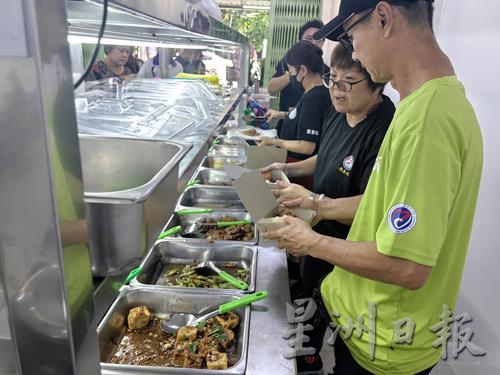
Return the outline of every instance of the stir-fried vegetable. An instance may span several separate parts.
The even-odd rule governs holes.
[[[204,288],[236,289],[235,287],[221,278],[217,275],[209,276],[204,276],[198,275],[194,269],[196,263],[176,266],[167,265],[156,282],[159,285],[172,286]],[[229,263],[219,268],[224,270],[240,280],[246,282],[248,281],[249,269],[237,267],[235,263]]]

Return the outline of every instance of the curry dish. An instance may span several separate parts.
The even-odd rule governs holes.
[[[221,315],[201,323],[195,327],[186,326],[180,328],[175,336],[163,331],[160,326],[161,319],[149,312],[147,306],[139,306],[129,311],[128,322],[128,327],[122,339],[108,361],[117,364],[149,366],[195,368],[218,369],[224,369],[234,366],[237,360],[236,354],[237,338],[237,333],[240,321],[238,315],[231,312]],[[145,321],[146,314],[149,318]]]

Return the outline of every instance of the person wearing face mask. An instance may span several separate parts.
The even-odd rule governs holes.
[[[290,83],[290,75],[287,64],[285,62],[283,58],[276,66],[274,75],[269,81],[267,85],[267,89],[270,94],[279,94],[279,112],[287,112],[297,105],[298,102],[304,93],[303,87],[297,86],[292,86]],[[312,37],[317,31],[323,27],[323,23],[319,20],[311,20],[302,25],[299,30],[298,41],[306,41],[314,44],[320,48],[324,45],[324,40],[316,40]],[[283,120],[279,119],[277,126],[278,136],[280,136],[280,131]],[[325,73],[329,72],[329,68],[325,63],[324,68]]]
[[[303,41],[298,43],[289,50],[284,58],[290,73],[290,85],[297,89],[304,89],[305,93],[294,108],[288,112],[269,112],[265,115],[269,119],[274,118],[280,118],[284,120],[280,133],[280,138],[259,137],[257,142],[259,146],[274,145],[287,150],[287,163],[304,160],[317,153],[319,146],[323,122],[332,105],[328,90],[323,84],[322,78],[323,68],[322,50],[313,44]],[[296,178],[292,181],[309,189],[312,189],[312,176]]]

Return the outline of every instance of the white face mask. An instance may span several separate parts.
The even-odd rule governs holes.
[[[289,117],[288,115],[289,119],[291,119],[292,120],[296,118],[297,114],[297,110],[295,107],[293,110],[289,112]]]

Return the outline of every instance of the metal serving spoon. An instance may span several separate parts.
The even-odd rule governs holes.
[[[200,323],[216,316],[222,314],[232,311],[267,297],[268,293],[267,291],[259,291],[257,292],[227,303],[221,305],[215,310],[197,318],[195,315],[188,313],[176,313],[171,315],[169,319],[163,319],[160,325],[162,330],[171,334],[176,335],[178,329],[185,326],[195,326]]]

